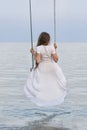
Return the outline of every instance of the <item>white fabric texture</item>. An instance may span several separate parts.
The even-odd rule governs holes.
[[[25,94],[30,100],[31,101],[37,105],[40,106],[46,107],[51,106],[58,105],[62,103],[63,103],[64,99],[66,95],[66,79],[64,75],[62,70],[58,64],[59,63],[54,62],[52,58],[52,54],[56,54],[55,49],[53,45],[49,45],[45,46],[41,45],[36,48],[37,53],[40,53],[41,55],[41,61],[36,69],[33,69],[32,73],[31,71],[29,76],[29,78],[28,76],[27,82],[24,87],[24,90]]]

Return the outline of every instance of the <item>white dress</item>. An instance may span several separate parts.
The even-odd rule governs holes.
[[[61,68],[60,67],[58,64],[59,63],[54,62],[52,58],[52,54],[53,54],[57,53],[55,51],[54,45],[50,44],[51,45],[43,46],[43,45],[36,47],[36,51],[41,54],[41,61],[38,66],[35,70],[33,68],[33,70],[28,78],[26,83],[24,87],[24,90],[25,94],[29,99],[31,101],[36,104],[36,105],[45,107],[57,105],[61,104],[63,102],[66,95],[66,80]]]

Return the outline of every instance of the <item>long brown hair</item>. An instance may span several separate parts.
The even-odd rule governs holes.
[[[50,41],[50,35],[46,32],[42,32],[39,37],[38,39],[37,46],[44,45],[48,45]]]

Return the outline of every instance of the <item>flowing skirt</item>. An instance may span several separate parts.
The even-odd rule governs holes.
[[[25,95],[29,98],[29,100],[36,104],[36,105],[45,107],[57,105],[61,104],[63,102],[66,95],[66,80],[61,68],[60,67],[57,63],[50,61],[44,61],[39,64],[39,65],[35,70],[33,69],[29,76],[25,85],[24,88]]]

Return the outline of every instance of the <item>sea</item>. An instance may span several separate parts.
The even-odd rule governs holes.
[[[44,108],[46,107],[40,107],[29,101],[26,97],[24,93],[24,86],[26,82],[29,75],[30,75],[31,61],[32,61],[30,51],[30,43],[0,43],[0,130],[87,130],[87,43],[71,43],[67,42],[69,43],[58,43],[57,53],[59,57],[58,65],[59,64],[60,65],[67,80],[67,95],[64,101],[61,105],[50,107]]]

